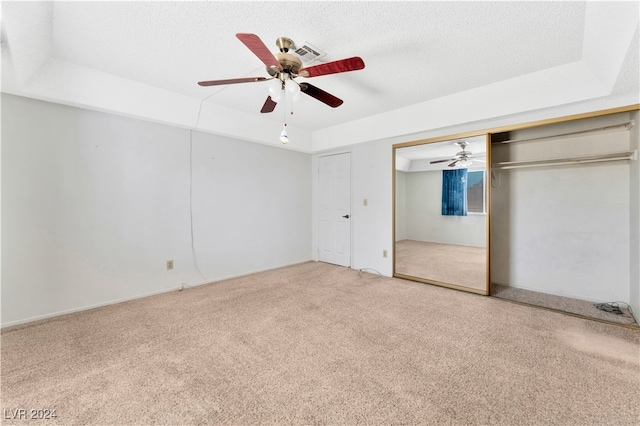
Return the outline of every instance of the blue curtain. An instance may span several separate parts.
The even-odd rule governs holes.
[[[467,216],[467,168],[460,168],[462,169],[443,170],[442,181],[442,215]]]

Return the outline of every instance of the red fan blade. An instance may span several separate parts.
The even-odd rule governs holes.
[[[269,68],[275,68],[281,71],[284,70],[282,66],[257,35],[248,33],[239,33],[235,36],[248,48]]]
[[[263,81],[267,80],[270,78],[260,77],[248,77],[244,78],[226,79],[222,80],[202,81],[197,83],[201,86],[210,86],[221,85],[232,84],[243,83]]]
[[[260,112],[263,113],[268,113],[272,112],[275,108],[277,104],[270,96],[268,96]]]
[[[340,106],[344,101],[308,83],[301,83],[300,86],[302,92],[334,108]]]
[[[314,77],[323,75],[339,73],[351,71],[360,70],[365,67],[363,60],[359,57],[353,57],[345,59],[312,66],[307,68],[301,68],[298,73],[299,76],[304,77]]]

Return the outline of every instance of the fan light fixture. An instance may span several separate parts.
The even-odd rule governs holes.
[[[472,161],[468,159],[463,159],[459,161],[458,161],[456,165],[464,168],[470,166],[472,163]]]

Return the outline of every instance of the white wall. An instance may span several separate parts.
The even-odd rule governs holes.
[[[353,257],[352,268],[357,269],[372,268],[387,276],[392,275],[392,241],[392,191],[392,150],[388,143],[372,143],[357,146],[352,149],[352,208],[354,220],[353,225]],[[383,250],[387,250],[387,258],[383,257]],[[364,207],[363,202],[366,197],[368,205]]]
[[[504,170],[498,172],[492,191],[491,219],[492,265],[492,281],[504,285],[595,301],[629,301],[630,284],[630,245],[629,162],[618,162]],[[625,151],[629,149],[629,132],[620,131],[611,133],[594,133],[504,145],[493,145],[493,163],[507,160],[514,161],[570,157]],[[511,132],[510,139],[516,139],[596,127],[610,123],[626,121],[628,114],[618,117],[605,117],[578,123],[569,123]]]
[[[442,170],[406,173],[406,208],[405,212],[406,226],[406,238],[411,240],[435,242],[439,243],[478,247],[486,247],[486,215],[471,213],[467,216],[442,216]]]
[[[175,289],[184,283],[193,285],[309,260],[311,256],[311,202],[310,155],[222,137],[193,133],[193,207],[195,247],[202,276],[194,268],[190,235],[189,183],[190,132],[184,129],[3,94],[2,99],[2,326]],[[165,262],[174,259],[175,269],[167,272]]]
[[[217,279],[304,261],[311,260],[311,180],[309,174],[311,163],[310,155],[204,134],[194,134],[194,229],[196,249],[199,260],[203,258],[206,263],[201,269],[207,279],[212,276]]]

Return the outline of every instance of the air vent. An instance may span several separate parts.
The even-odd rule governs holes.
[[[313,46],[307,42],[305,42],[301,45],[296,47],[294,53],[302,59],[306,63],[312,62],[327,55],[326,53]]]

